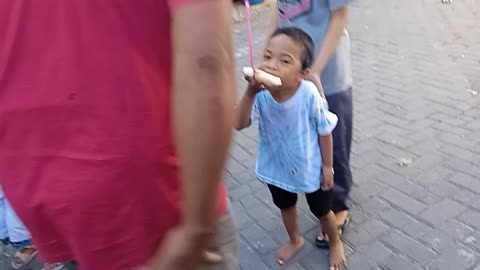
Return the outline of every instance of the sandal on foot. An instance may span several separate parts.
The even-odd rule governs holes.
[[[19,250],[15,254],[12,258],[12,263],[11,265],[12,269],[16,270],[20,270],[21,269],[27,265],[35,258],[37,254],[37,250],[34,248],[30,246],[26,247],[24,247]]]
[[[343,233],[346,228],[350,225],[351,219],[351,217],[348,213],[346,217],[346,218],[343,224],[339,225],[338,226],[339,235],[342,236],[343,236]]]
[[[220,254],[212,251],[204,251],[203,257],[204,257],[203,259],[206,264],[217,264],[221,262],[222,262],[223,258]]]
[[[315,239],[315,245],[317,248],[324,249],[328,249],[329,247],[329,242],[327,239],[326,234],[323,234],[323,240],[320,236]],[[340,237],[342,236],[345,229],[350,225],[351,219],[350,215],[347,215],[347,216],[344,223],[340,225],[338,225],[338,230]]]
[[[51,263],[49,264],[44,264],[44,265],[42,269],[43,270],[60,270],[64,269],[64,264],[62,263]]]
[[[315,245],[317,248],[324,249],[328,249],[329,247],[329,241],[327,241],[327,236],[324,232],[323,234],[323,238],[322,239],[319,235],[315,240]]]

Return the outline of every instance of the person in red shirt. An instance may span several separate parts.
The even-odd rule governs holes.
[[[231,2],[219,0],[52,0],[41,1],[1,0],[0,9],[0,182],[13,207],[31,232],[41,257],[49,262],[76,260],[81,270],[124,270],[138,268],[166,270],[196,269],[201,263],[204,250],[217,247],[223,259],[216,269],[235,269],[234,227],[227,209],[226,193],[222,183],[223,171],[232,133],[235,81],[231,21]]]

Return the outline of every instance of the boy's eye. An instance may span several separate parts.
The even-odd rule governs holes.
[[[291,63],[289,62],[291,61],[283,59],[282,62],[282,63],[287,64]]]
[[[267,60],[271,59],[271,56],[269,55],[265,55],[264,58],[265,59]]]

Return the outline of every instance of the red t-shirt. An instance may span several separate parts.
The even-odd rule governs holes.
[[[40,1],[0,0],[0,183],[10,201],[33,235],[33,239],[46,260],[52,262],[76,259],[82,269],[129,269],[145,262],[161,242],[166,232],[179,223],[181,208],[179,169],[172,138],[171,108],[171,56],[170,23],[171,9],[197,0],[51,0]],[[224,187],[219,192],[219,213],[223,213],[227,207]]]

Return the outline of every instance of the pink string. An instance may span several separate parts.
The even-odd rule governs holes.
[[[253,70],[253,73],[255,77],[255,70],[254,61],[253,48],[252,33],[251,10],[249,0],[244,0],[246,8],[247,31],[248,37],[248,41],[250,60],[250,64]]]

